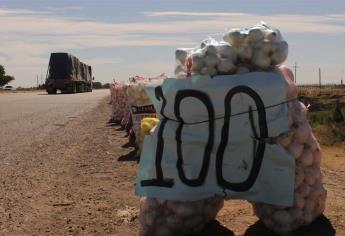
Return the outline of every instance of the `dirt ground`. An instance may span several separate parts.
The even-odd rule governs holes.
[[[107,126],[110,114],[110,107],[104,100],[96,109],[72,120],[55,130],[49,137],[25,150],[25,159],[19,160],[14,164],[4,163],[0,167],[0,235],[114,235],[129,236],[138,234],[138,210],[139,198],[134,193],[137,165],[137,161],[133,156],[134,150],[126,144],[125,132],[119,130],[119,126]],[[324,236],[333,235],[345,235],[345,168],[323,168],[325,185],[328,191],[327,207],[325,215],[316,220],[311,226],[303,228],[291,235],[320,235]],[[201,235],[216,235],[220,236],[243,235],[249,236],[270,235],[275,235],[264,228],[253,214],[249,202],[235,200],[227,202],[219,214],[217,221],[209,225]],[[335,149],[325,148],[325,160],[339,158],[345,159],[343,146]]]

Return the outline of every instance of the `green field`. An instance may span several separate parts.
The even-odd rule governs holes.
[[[321,144],[326,145],[345,144],[345,122],[343,118],[345,117],[345,87],[327,86],[320,87],[316,86],[298,86],[299,94],[299,99],[306,105],[310,104],[308,115],[308,118],[313,130]],[[340,112],[336,110],[337,99],[340,107]]]

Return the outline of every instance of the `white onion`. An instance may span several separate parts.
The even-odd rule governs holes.
[[[309,137],[311,134],[311,129],[310,125],[306,122],[303,124],[298,126],[294,135],[294,138],[300,143],[307,143],[309,141]]]
[[[223,39],[226,43],[227,42],[236,47],[240,46],[243,42],[245,38],[245,35],[241,33],[239,29],[234,29],[224,34]]]
[[[303,145],[297,142],[292,142],[288,147],[288,153],[289,151],[292,155],[293,157],[294,155],[295,159],[297,159],[301,156],[303,152],[303,147],[304,149]]]
[[[307,197],[310,193],[311,190],[308,184],[304,182],[299,186],[299,188],[297,190],[300,194],[302,197]]]
[[[307,167],[312,165],[313,161],[313,154],[311,150],[309,149],[305,149],[303,152],[303,153],[299,159],[297,160],[300,162],[303,167]]]
[[[217,73],[217,72],[216,68],[212,67],[205,67],[201,69],[200,72],[201,75],[208,75],[212,77],[216,75]]]
[[[264,39],[264,33],[261,29],[257,28],[252,28],[254,29],[250,29],[247,37],[246,40],[251,43],[255,43],[260,41]]]
[[[207,45],[203,50],[203,52],[205,55],[214,54],[214,55],[217,54],[218,50],[217,52],[217,47],[213,44],[209,44],[211,45]]]
[[[301,209],[303,209],[304,205],[305,205],[305,201],[303,197],[297,192],[296,192],[294,196],[294,207]]]
[[[235,63],[237,59],[237,55],[236,51],[231,45],[224,43],[225,44],[220,44],[215,47],[217,47],[217,51],[219,55],[223,58],[229,59],[230,60],[234,63]]]
[[[303,166],[298,165],[296,166],[295,175],[295,189],[297,189],[304,181],[305,176],[304,171],[302,167]]]
[[[306,212],[303,217],[304,221],[305,224],[309,224],[313,221],[313,217],[311,213],[310,212]]]
[[[316,202],[311,200],[312,201],[308,200],[310,201],[306,201],[305,208],[304,206],[305,211],[309,212],[313,212],[315,207],[316,207]]]
[[[314,135],[312,133],[309,137],[308,143],[307,144],[312,151],[314,151],[318,149],[318,144],[316,139]]]
[[[206,66],[209,67],[216,67],[219,62],[219,59],[217,55],[215,54],[208,54],[206,57]]]
[[[271,64],[271,61],[269,57],[265,54],[259,51],[255,53],[252,59],[253,64],[258,67],[265,70],[269,68]]]
[[[178,78],[182,78],[186,76],[186,72],[184,68],[182,67],[184,66],[178,65],[175,67],[175,74],[177,77]]]
[[[234,72],[236,68],[232,62],[232,60],[226,59],[221,59],[217,67],[218,72],[221,74],[227,74],[232,73]]]
[[[248,61],[252,59],[253,53],[252,47],[248,45],[242,45],[239,49],[239,57],[240,57],[242,61]]]
[[[278,65],[284,62],[286,59],[288,55],[288,45],[285,41],[278,43],[278,47],[277,51],[274,52],[271,58],[273,63],[277,65]]]
[[[267,41],[263,41],[259,43],[255,46],[255,48],[256,50],[261,52],[267,55],[270,53],[274,53],[272,52],[276,51],[277,47],[275,47],[273,43]]]
[[[182,205],[178,205],[174,208],[174,212],[179,216],[183,218],[189,217],[194,214],[195,210],[192,205],[188,205],[184,204]]]
[[[272,30],[269,30],[265,32],[265,39],[266,39],[270,42],[276,42],[278,38],[278,36],[276,32]]]
[[[183,48],[179,48],[175,50],[175,57],[178,62],[182,65],[184,65],[186,61],[187,57],[191,50],[192,49]]]
[[[196,52],[191,55],[192,63],[192,71],[200,71],[205,65],[205,59],[202,53],[200,52]]]
[[[200,47],[202,49],[209,45],[214,45],[218,43],[216,40],[210,37],[208,37],[208,38],[202,41]]]

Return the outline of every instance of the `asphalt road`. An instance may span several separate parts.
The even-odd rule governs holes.
[[[10,162],[12,158],[20,153],[22,154],[23,150],[31,146],[30,144],[43,138],[59,127],[64,126],[67,122],[88,111],[96,107],[102,99],[109,95],[109,90],[95,90],[91,93],[66,94],[48,95],[44,92],[34,93],[20,93],[0,94],[0,163],[6,161]]]

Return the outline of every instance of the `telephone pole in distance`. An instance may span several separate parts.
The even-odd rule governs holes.
[[[297,63],[296,61],[293,67],[294,69],[294,73],[295,83],[297,83],[297,68],[299,68],[299,65],[298,67]]]

